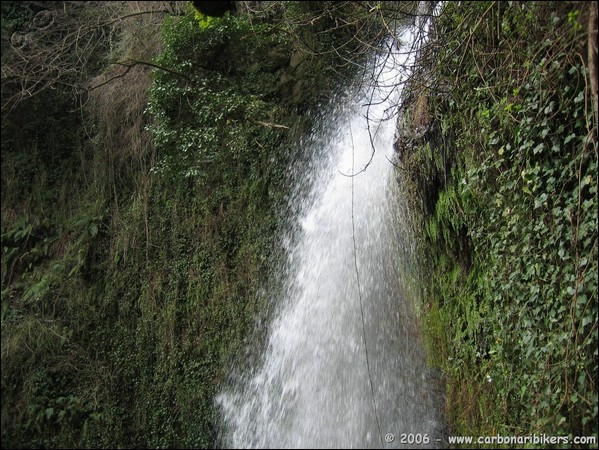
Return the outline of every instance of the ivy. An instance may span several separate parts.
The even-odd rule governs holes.
[[[445,83],[457,81],[449,97],[435,99],[433,113],[441,122],[439,129],[445,148],[433,147],[433,153],[446,153],[452,164],[445,173],[450,182],[441,187],[427,186],[438,191],[433,208],[424,211],[429,223],[436,223],[435,233],[428,232],[428,254],[432,255],[433,302],[440,307],[454,344],[447,350],[451,359],[440,363],[453,378],[450,400],[459,403],[452,420],[466,434],[502,431],[519,434],[543,431],[551,434],[597,435],[597,255],[597,135],[591,107],[587,68],[573,55],[587,44],[578,19],[580,11],[571,4],[496,4],[482,3],[447,6],[439,21],[439,62],[434,73]],[[484,397],[472,398],[458,389],[461,383],[485,387]],[[468,402],[476,402],[485,414],[465,421],[461,408],[477,408]],[[471,253],[472,265],[466,268],[455,248]],[[435,168],[434,158],[426,158],[425,163]],[[469,21],[474,19],[480,23],[476,29]],[[483,374],[492,380],[488,387]],[[455,61],[455,52],[464,56]],[[489,51],[490,42],[497,50]]]

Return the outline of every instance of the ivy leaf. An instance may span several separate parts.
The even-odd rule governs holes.
[[[544,205],[546,203],[547,199],[548,198],[546,193],[542,193],[539,197],[535,198],[535,204],[534,209],[537,209]]]
[[[573,133],[569,135],[564,139],[564,144],[568,144],[571,140],[575,138],[577,136]]]
[[[539,143],[533,150],[533,154],[536,154],[534,155],[541,153],[545,146],[544,143]]]
[[[589,315],[585,316],[584,316],[582,320],[582,326],[583,328],[587,325],[591,323],[595,320],[595,318]]]

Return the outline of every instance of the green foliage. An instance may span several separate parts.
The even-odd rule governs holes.
[[[286,166],[299,131],[310,124],[301,114],[330,91],[331,81],[318,71],[321,58],[305,58],[302,71],[290,75],[289,60],[294,50],[287,34],[265,22],[242,16],[218,18],[200,26],[190,10],[186,15],[166,18],[162,27],[163,51],[154,61],[160,68],[151,73],[141,64],[90,93],[85,109],[76,109],[66,90],[48,90],[17,106],[16,114],[3,121],[2,164],[2,445],[8,447],[182,447],[209,448],[215,445],[218,417],[212,399],[241,351],[250,342],[259,347],[262,336],[252,334],[256,315],[268,313],[269,305],[261,289],[270,263],[278,257],[279,205],[287,191]],[[122,54],[136,58],[143,45],[133,37],[152,34],[137,19],[126,27],[112,30],[113,59]],[[120,73],[113,66],[91,84],[98,85]]]
[[[440,119],[439,143],[432,151],[447,154],[452,166],[445,171],[446,185],[420,180],[426,188],[437,192],[433,207],[425,205],[429,251],[434,265],[430,279],[436,280],[431,300],[437,315],[428,322],[437,339],[451,341],[443,365],[451,380],[447,406],[457,434],[494,434],[498,432],[520,435],[537,432],[578,436],[597,435],[597,159],[597,126],[592,116],[588,71],[576,54],[586,48],[586,34],[578,19],[583,13],[570,3],[498,4],[478,3],[447,5],[439,23],[439,61],[434,70],[441,84],[457,82],[449,96],[433,99],[433,114]],[[433,158],[414,155],[423,163],[422,172],[440,170]],[[459,256],[471,253],[472,262]],[[447,328],[447,337],[440,336],[442,327]]]
[[[155,82],[151,92],[151,100],[148,112],[155,117],[155,124],[151,129],[161,158],[152,171],[161,175],[190,177],[207,184],[215,184],[206,174],[233,173],[237,176],[259,176],[250,172],[263,166],[257,158],[262,147],[274,145],[283,135],[280,129],[269,129],[259,123],[270,122],[277,105],[268,102],[268,93],[272,94],[276,80],[260,63],[260,57],[272,46],[277,44],[276,39],[257,39],[245,18],[227,17],[215,21],[209,28],[198,29],[190,17],[169,21],[163,26],[167,50],[160,56],[159,63],[190,75],[192,82],[177,78],[166,72],[155,72]],[[248,67],[247,73],[238,73],[240,67]],[[204,68],[205,61],[210,61],[210,71]],[[231,41],[236,43],[235,47],[228,45]]]
[[[188,7],[192,12],[196,21],[201,29],[205,29],[210,26],[215,19],[214,17],[204,15],[199,11],[193,7],[191,2],[189,2]]]
[[[152,132],[159,159],[151,171],[154,182],[148,212],[150,233],[146,238],[151,242],[169,244],[151,245],[140,258],[131,256],[130,250],[114,248],[122,257],[116,258],[112,270],[115,280],[111,288],[116,294],[130,284],[130,279],[118,275],[132,269],[144,275],[138,282],[139,296],[131,306],[121,307],[127,317],[137,309],[141,315],[133,320],[138,331],[133,339],[127,328],[117,329],[120,344],[114,351],[117,368],[129,382],[130,398],[140,405],[134,411],[140,442],[150,446],[206,447],[214,445],[216,414],[212,401],[218,382],[226,379],[226,370],[248,334],[258,309],[257,288],[269,254],[273,249],[273,232],[276,226],[272,209],[283,188],[283,173],[275,169],[284,166],[285,130],[264,125],[273,121],[276,108],[272,88],[273,78],[261,61],[268,48],[281,42],[279,37],[257,37],[244,17],[227,17],[215,20],[207,27],[199,28],[191,15],[167,21],[163,28],[166,49],[157,63],[189,76],[189,81],[168,72],[155,72],[148,111],[153,118]],[[142,219],[131,209],[131,218]],[[144,430],[155,430],[145,437]]]

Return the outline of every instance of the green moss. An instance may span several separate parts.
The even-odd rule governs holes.
[[[218,417],[212,399],[239,355],[251,343],[258,348],[263,335],[253,329],[256,316],[267,314],[270,306],[261,291],[269,266],[279,258],[280,205],[288,191],[286,168],[301,134],[311,126],[310,111],[336,88],[338,73],[328,68],[335,59],[330,53],[303,58],[300,65],[291,67],[292,55],[302,52],[289,33],[301,33],[318,46],[327,44],[300,19],[286,30],[272,23],[293,12],[293,4],[271,16],[228,16],[199,25],[192,12],[165,18],[161,28],[163,45],[151,68],[139,63],[120,76],[119,67],[109,67],[98,79],[81,81],[101,88],[90,91],[84,110],[77,110],[68,89],[48,90],[6,117],[2,126],[2,445],[8,447],[92,447],[211,448],[216,444]],[[135,15],[127,27],[110,29],[111,60],[147,60],[156,40],[155,15]],[[322,18],[318,28],[329,42],[333,37],[327,31],[336,21]],[[123,3],[122,16],[131,13]]]
[[[420,173],[435,173],[433,178],[412,177],[418,188],[437,193],[421,208],[427,225],[428,244],[423,248],[433,263],[427,278],[435,282],[429,286],[431,309],[425,320],[430,346],[444,351],[435,360],[448,376],[448,414],[454,434],[477,435],[546,433],[597,436],[597,240],[597,148],[596,125],[590,107],[586,67],[572,56],[586,48],[586,35],[572,14],[588,14],[573,3],[530,4],[525,6],[473,3],[448,5],[438,23],[439,55],[437,66],[431,68],[442,85],[455,82],[451,95],[431,98],[431,115],[438,118],[437,127],[422,148],[407,155],[408,168],[417,162]],[[443,170],[438,155],[445,155],[451,164]]]

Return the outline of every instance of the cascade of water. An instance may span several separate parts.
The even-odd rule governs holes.
[[[353,96],[353,100],[329,114],[322,134],[312,139],[316,161],[311,172],[298,177],[311,190],[292,200],[300,203],[299,226],[289,248],[285,275],[284,298],[278,300],[278,308],[269,330],[267,345],[259,366],[217,397],[224,421],[224,444],[233,447],[262,448],[351,448],[402,447],[402,434],[410,435],[405,442],[409,448],[421,441],[428,442],[424,447],[440,447],[440,418],[428,381],[423,345],[410,306],[404,297],[397,261],[403,232],[397,229],[396,196],[391,195],[393,145],[396,122],[394,118],[400,94],[402,68],[409,62],[400,54],[388,54],[373,66],[377,84]]]

